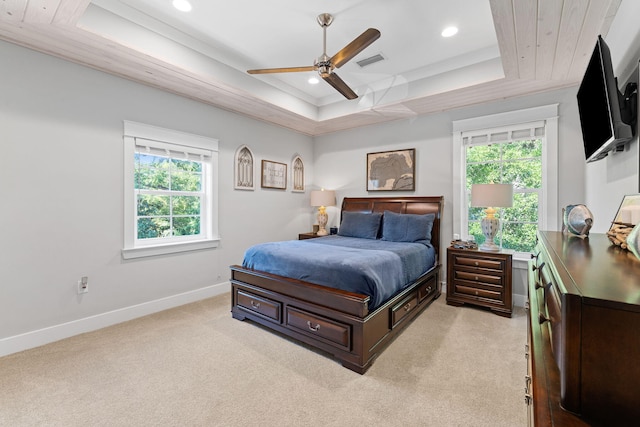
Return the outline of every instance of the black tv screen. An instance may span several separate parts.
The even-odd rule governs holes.
[[[599,36],[578,91],[577,97],[586,161],[591,162],[604,158],[609,151],[633,138],[631,126],[623,122],[621,115],[621,97],[613,71],[610,51],[603,39]]]

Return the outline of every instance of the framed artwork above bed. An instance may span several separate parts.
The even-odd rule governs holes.
[[[367,191],[415,191],[415,149],[406,149],[393,151],[369,153],[367,155]]]

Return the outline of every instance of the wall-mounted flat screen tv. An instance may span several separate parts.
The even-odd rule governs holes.
[[[616,79],[614,75],[610,51],[603,39],[599,36],[577,94],[578,107],[583,138],[586,161],[591,162],[605,158],[608,152],[630,140],[633,136],[632,126],[622,120],[621,110],[624,103],[623,97],[618,88]]]

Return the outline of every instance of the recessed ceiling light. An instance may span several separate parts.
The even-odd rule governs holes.
[[[188,12],[192,10],[192,6],[188,0],[173,0],[172,5],[178,10],[184,12]]]
[[[314,85],[319,83],[319,79],[316,77],[311,77],[308,79],[308,83],[310,84],[314,84]]]
[[[450,37],[458,33],[458,28],[454,26],[451,26],[446,28],[441,32],[442,37]]]

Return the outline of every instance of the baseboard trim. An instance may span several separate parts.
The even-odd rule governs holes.
[[[526,295],[514,294],[513,295],[513,302],[515,306],[521,307],[525,307],[526,305],[527,297]]]
[[[0,339],[0,357],[26,350],[74,336],[83,333],[89,332],[168,309],[230,292],[230,282],[224,282],[219,284],[135,305],[49,327],[6,338]]]

